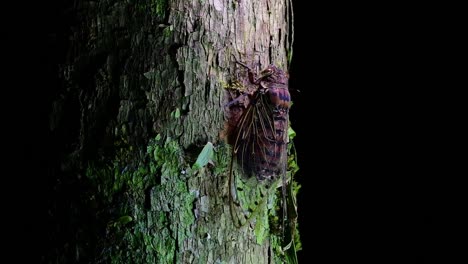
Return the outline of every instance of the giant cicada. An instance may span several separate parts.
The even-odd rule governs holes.
[[[231,215],[236,226],[240,227],[248,222],[254,214],[244,215],[245,221],[240,220],[235,212],[237,208],[242,207],[239,203],[234,179],[233,166],[235,159],[245,175],[251,177],[255,176],[258,182],[266,185],[277,186],[281,185],[282,206],[282,230],[293,228],[296,216],[295,206],[290,202],[294,200],[292,192],[288,192],[287,169],[288,162],[287,147],[288,142],[289,112],[291,101],[288,85],[288,74],[274,65],[270,65],[257,76],[252,69],[243,63],[236,62],[247,70],[248,84],[254,88],[238,89],[238,96],[228,104],[231,110],[239,105],[239,101],[244,101],[243,109],[237,118],[235,118],[234,128],[230,139],[233,149],[229,179],[230,201]],[[291,234],[288,239],[292,241]],[[288,223],[289,228],[284,225]],[[288,219],[288,210],[290,215]]]

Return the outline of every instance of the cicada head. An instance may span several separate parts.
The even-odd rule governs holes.
[[[287,84],[288,82],[288,75],[283,71],[274,65],[270,64],[267,68],[261,71],[260,75],[260,79],[267,82],[282,84]]]

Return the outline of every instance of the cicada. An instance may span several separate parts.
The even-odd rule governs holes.
[[[248,67],[244,64],[240,64],[248,69],[249,81],[258,87],[249,93],[247,92],[241,96],[247,96],[249,104],[237,123],[234,133],[235,137],[233,141],[235,155],[245,173],[249,176],[255,176],[260,181],[274,181],[280,176],[285,174],[286,170],[287,158],[286,151],[288,123],[288,115],[291,102],[288,87],[288,75],[274,65],[269,65],[265,70],[261,71],[260,76],[256,77],[255,73]]]
[[[254,89],[242,89],[237,97],[229,103],[231,108],[240,101],[244,102],[245,109],[236,121],[230,141],[233,146],[233,150],[229,178],[230,202],[231,213],[234,223],[238,227],[248,223],[253,214],[246,216],[243,224],[235,215],[235,206],[241,207],[237,198],[233,169],[234,159],[242,169],[245,175],[256,178],[259,183],[265,183],[269,184],[276,183],[281,179],[282,193],[282,220],[283,232],[285,228],[284,222],[288,217],[288,203],[287,194],[292,195],[291,192],[287,192],[287,181],[286,176],[288,160],[287,149],[288,140],[289,112],[291,105],[291,99],[288,87],[288,74],[276,66],[271,64],[257,75],[252,69],[243,63],[236,62],[247,69],[248,81]]]

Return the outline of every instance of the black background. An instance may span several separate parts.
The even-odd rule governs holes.
[[[295,0],[295,35],[294,54],[290,72],[290,88],[294,104],[290,113],[291,124],[297,133],[295,141],[300,169],[297,178],[302,186],[298,199],[299,223],[303,250],[298,252],[300,262],[331,263],[354,261],[371,263],[392,262],[429,263],[442,255],[437,248],[434,211],[441,203],[430,192],[432,186],[430,175],[441,170],[431,157],[436,143],[427,144],[433,136],[433,120],[440,118],[427,96],[430,92],[427,87],[441,82],[431,68],[436,64],[436,55],[427,56],[433,49],[432,32],[437,29],[437,23],[431,24],[423,17],[414,15],[422,12],[407,6],[363,6],[335,4],[324,5]],[[46,177],[52,141],[48,132],[48,114],[58,86],[56,63],[65,46],[59,34],[64,34],[66,17],[61,16],[61,3],[50,1],[3,9],[2,35],[6,37],[2,47],[5,80],[2,86],[5,160],[3,179],[3,216],[4,238],[11,247],[6,248],[17,259],[32,258],[48,247],[43,238],[47,235],[47,210],[46,201],[51,192],[53,177]]]
[[[294,103],[290,115],[292,126],[298,134],[295,142],[298,152],[300,170],[297,177],[302,186],[298,199],[299,221],[303,250],[299,252],[300,262],[335,263],[354,261],[370,263],[392,262],[397,263],[438,263],[443,256],[434,224],[436,208],[441,207],[440,192],[434,186],[434,176],[442,173],[441,161],[436,158],[439,147],[437,140],[438,123],[442,117],[440,110],[440,99],[433,100],[434,88],[442,84],[437,47],[439,42],[435,36],[440,29],[439,18],[421,6],[399,5],[337,4],[311,4],[306,1],[295,1],[295,42],[290,82]]]

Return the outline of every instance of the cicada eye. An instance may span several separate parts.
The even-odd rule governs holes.
[[[267,68],[261,72],[262,76],[268,76],[272,74],[273,74],[273,69],[269,67],[270,68]]]

